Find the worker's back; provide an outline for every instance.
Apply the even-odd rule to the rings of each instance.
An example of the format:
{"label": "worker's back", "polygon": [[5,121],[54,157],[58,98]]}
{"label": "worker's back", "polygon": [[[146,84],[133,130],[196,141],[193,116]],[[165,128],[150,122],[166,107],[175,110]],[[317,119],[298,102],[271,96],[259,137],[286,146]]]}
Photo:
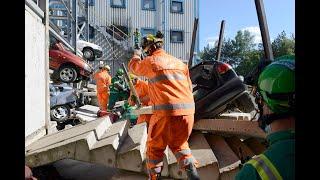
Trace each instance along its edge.
{"label": "worker's back", "polygon": [[94,78],[96,82],[97,87],[97,91],[105,91],[106,87],[107,89],[111,82],[111,77],[106,70],[102,70],[104,71],[98,71],[98,72],[94,74]]}
{"label": "worker's back", "polygon": [[[281,131],[270,134],[267,138],[270,144],[269,148],[263,153],[270,161],[271,163],[279,173],[283,180],[290,180],[295,179],[295,160],[294,162],[295,156],[295,146],[294,131]],[[241,171],[237,174],[236,179],[239,180],[257,180],[262,179],[258,173],[255,169],[251,164],[246,164]]]}
{"label": "worker's back", "polygon": [[180,60],[172,56],[167,54],[164,50],[160,49],[156,51],[150,56],[144,60],[149,60],[152,71],[149,76],[150,99],[154,104],[154,108],[155,112],[159,114],[172,115],[185,115],[194,114],[194,104],[193,95],[191,90],[192,86],[187,65]]}

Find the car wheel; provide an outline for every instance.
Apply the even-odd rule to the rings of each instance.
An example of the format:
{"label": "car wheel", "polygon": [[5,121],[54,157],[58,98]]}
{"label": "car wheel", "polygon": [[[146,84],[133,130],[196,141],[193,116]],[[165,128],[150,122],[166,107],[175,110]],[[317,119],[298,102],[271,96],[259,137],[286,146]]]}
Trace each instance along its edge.
{"label": "car wheel", "polygon": [[54,107],[53,107],[50,112],[51,119],[58,122],[59,123],[66,121],[69,118],[70,114],[70,108],[66,105],[59,105]]}
{"label": "car wheel", "polygon": [[84,48],[83,51],[83,57],[88,60],[91,61],[93,61],[95,56],[94,55],[94,51],[90,48]]}
{"label": "car wheel", "polygon": [[78,75],[76,70],[73,66],[69,65],[65,65],[60,68],[58,73],[59,77],[60,80],[65,83],[71,83],[75,81]]}

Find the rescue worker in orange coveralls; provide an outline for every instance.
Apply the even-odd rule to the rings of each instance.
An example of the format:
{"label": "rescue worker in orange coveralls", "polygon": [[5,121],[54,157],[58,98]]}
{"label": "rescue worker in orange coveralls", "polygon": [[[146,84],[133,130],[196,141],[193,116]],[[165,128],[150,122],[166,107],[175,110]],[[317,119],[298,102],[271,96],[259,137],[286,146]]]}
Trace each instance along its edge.
{"label": "rescue worker in orange coveralls", "polygon": [[99,105],[100,110],[106,112],[109,99],[109,94],[110,94],[109,90],[109,86],[111,83],[111,76],[109,75],[110,67],[111,66],[101,64],[99,67],[99,71],[94,74],[94,78],[96,82],[97,90],[97,97]]}
{"label": "rescue worker in orange coveralls", "polygon": [[168,54],[162,49],[163,43],[163,35],[159,30],[155,36],[150,34],[143,38],[141,44],[143,50],[148,56],[141,60],[141,50],[135,50],[133,56],[128,65],[130,71],[139,76],[146,76],[149,80],[149,93],[151,101],[153,105],[153,112],[148,129],[147,150],[147,167],[150,180],[158,179],[160,177],[163,164],[164,151],[168,145],[175,156],[181,169],[186,170],[188,178],[194,180],[200,179],[196,169],[198,163],[192,155],[187,141],[191,133],[194,121],[195,106],[192,91],[192,86],[187,65],[180,60]]}
{"label": "rescue worker in orange coveralls", "polygon": [[[142,106],[147,106],[152,105],[150,100],[148,86],[148,82],[141,80],[138,77],[131,73],[130,76],[130,78],[139,97]],[[152,114],[142,114],[138,117],[136,125],[144,122],[146,122],[148,127],[149,123]],[[135,105],[136,103],[134,102],[136,102],[134,98],[135,98],[132,92],[131,91],[130,97],[128,101],[131,106]]]}

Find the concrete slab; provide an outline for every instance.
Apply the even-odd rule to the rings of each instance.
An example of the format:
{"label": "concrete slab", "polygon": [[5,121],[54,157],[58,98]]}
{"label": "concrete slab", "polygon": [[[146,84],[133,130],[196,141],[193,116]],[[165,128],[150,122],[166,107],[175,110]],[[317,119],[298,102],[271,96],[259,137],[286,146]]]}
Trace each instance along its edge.
{"label": "concrete slab", "polygon": [[243,141],[243,143],[247,145],[252,151],[255,155],[258,155],[262,153],[266,150],[266,146],[261,143],[258,139],[254,138],[249,138]]}
{"label": "concrete slab", "polygon": [[[168,177],[170,175],[169,172],[169,166],[168,168],[169,162],[169,151],[171,151],[168,147],[168,145],[164,152],[165,153],[165,157],[163,159],[163,165],[162,169],[161,176],[166,177]],[[174,158],[175,160],[175,157]]]}
{"label": "concrete slab", "polygon": [[266,138],[266,135],[258,125],[257,121],[236,120],[224,119],[199,119],[201,120],[196,120],[193,129],[198,130],[216,133],[223,133],[236,135],[249,136],[249,137]]}
{"label": "concrete slab", "polygon": [[42,127],[25,138],[25,147],[26,147],[35,142],[46,135],[46,131],[45,127]]}
{"label": "concrete slab", "polygon": [[82,112],[90,114],[94,114],[96,115],[99,110],[99,107],[97,106],[89,105],[85,105],[80,107],[76,110],[79,112]]}
{"label": "concrete slab", "polygon": [[30,167],[35,167],[51,163],[62,159],[66,159],[66,158],[84,161],[90,161],[88,160],[89,154],[89,150],[93,145],[96,141],[96,137],[95,136],[94,131],[91,131],[78,136],[77,136],[55,144],[48,146],[45,147],[32,152],[31,154],[27,154],[26,158],[25,159],[26,164]]}
{"label": "concrete slab", "polygon": [[99,104],[96,96],[91,96],[91,99],[90,104],[94,106],[99,106]]}
{"label": "concrete slab", "polygon": [[87,122],[95,120],[98,118],[96,114],[86,113],[78,111],[76,111],[76,118],[78,118],[85,122]]}
{"label": "concrete slab", "polygon": [[251,114],[249,113],[224,113],[220,115],[216,118],[221,119],[227,119],[242,120],[247,120],[247,121],[251,120]]}
{"label": "concrete slab", "polygon": [[239,161],[241,161],[229,146],[222,136],[214,135],[206,135],[206,137],[207,141],[215,155],[218,161],[219,167],[219,168],[223,168],[227,166],[231,165]]}
{"label": "concrete slab", "polygon": [[147,136],[147,130],[146,123],[141,123],[128,130],[128,135],[124,141],[123,145],[120,147],[119,152],[117,155],[117,168],[136,172],[143,172],[144,168],[143,163],[145,159],[145,152]]}
{"label": "concrete slab", "polygon": [[[214,180],[219,178],[219,170],[218,163],[217,159],[212,151],[203,134],[199,132],[193,132],[190,137],[189,140],[190,149],[191,149],[193,155],[199,163],[199,165],[197,168],[201,180]],[[169,165],[169,171],[170,177],[177,179],[185,179],[187,178],[186,173],[187,172],[179,170],[178,165],[177,163],[170,164],[172,159],[172,155],[173,154],[169,155],[170,160]]]}
{"label": "concrete slab", "polygon": [[118,150],[118,148],[122,143],[124,139],[127,135],[128,129],[130,125],[130,121],[121,121],[113,124],[99,140],[93,147],[90,152],[90,162],[100,164],[111,167],[116,167],[116,154]]}
{"label": "concrete slab", "polygon": [[88,84],[87,87],[88,91],[96,91],[96,85],[94,84]]}
{"label": "concrete slab", "polygon": [[237,156],[229,146],[222,136],[215,135],[206,135],[206,138],[218,161],[219,167],[220,176],[220,180],[223,179],[228,179],[233,180],[236,172],[238,172],[239,168],[240,160]]}
{"label": "concrete slab", "polygon": [[108,116],[106,116],[93,121],[89,122],[85,124],[81,124],[69,129],[65,129],[49,135],[47,135],[43,137],[37,141],[29,145],[26,149],[27,154],[29,154],[39,149],[42,149],[46,147],[54,145],[67,140],[67,139],[71,139],[80,135],[84,134],[88,132],[93,131],[96,137],[96,138],[100,138],[111,125],[112,124]]}

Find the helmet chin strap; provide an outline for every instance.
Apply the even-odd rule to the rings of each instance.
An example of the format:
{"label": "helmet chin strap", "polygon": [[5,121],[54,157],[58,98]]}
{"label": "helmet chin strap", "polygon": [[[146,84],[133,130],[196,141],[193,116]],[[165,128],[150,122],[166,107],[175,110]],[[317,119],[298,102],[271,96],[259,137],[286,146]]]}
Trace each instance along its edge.
{"label": "helmet chin strap", "polygon": [[276,113],[268,114],[263,114],[263,105],[259,103],[258,106],[259,111],[260,115],[258,119],[258,123],[260,128],[264,131],[266,132],[266,127],[272,123],[273,121],[278,120],[284,119],[290,116],[292,116],[292,111],[291,111],[284,113],[274,114]]}

